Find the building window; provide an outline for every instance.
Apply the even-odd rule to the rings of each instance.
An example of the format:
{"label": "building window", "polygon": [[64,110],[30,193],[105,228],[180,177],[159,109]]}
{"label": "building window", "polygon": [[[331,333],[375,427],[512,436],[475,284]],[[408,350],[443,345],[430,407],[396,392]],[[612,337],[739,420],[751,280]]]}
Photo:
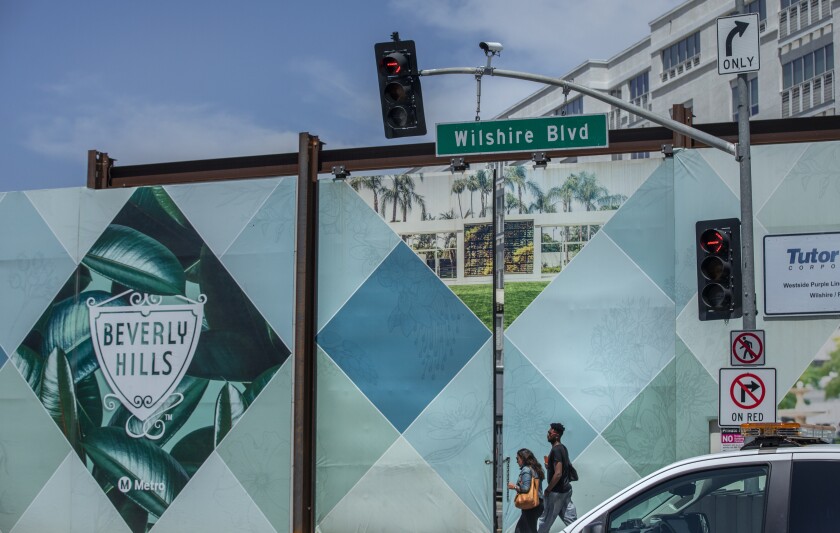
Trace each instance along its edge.
{"label": "building window", "polygon": [[[766,0],[757,0],[750,3],[745,6],[747,13],[757,13],[759,16],[759,21],[765,21],[767,17],[766,12]],[[785,0],[782,0],[782,4],[784,8]]]}
{"label": "building window", "polygon": [[700,51],[700,33],[697,32],[661,51],[661,56],[664,73],[690,62],[699,57]]}
{"label": "building window", "polygon": [[[759,106],[758,81],[757,77],[747,80],[748,96],[749,116],[753,116],[759,113]],[[733,84],[731,89],[732,99],[732,112],[733,120],[737,122],[738,120],[738,97],[737,84]]]}
{"label": "building window", "polygon": [[555,110],[555,115],[564,116],[575,115],[579,115],[583,114],[583,97],[579,97],[565,103]]}
{"label": "building window", "polygon": [[782,118],[799,115],[834,101],[833,44],[829,42],[823,47],[810,51],[799,57],[786,61],[782,65],[782,90],[781,94]]}
{"label": "building window", "polygon": [[631,101],[645,95],[649,92],[648,72],[647,71],[639,75],[629,81],[629,88]]}
{"label": "building window", "polygon": [[823,47],[786,63],[782,64],[783,82],[783,90],[786,90],[794,86],[799,85],[825,73],[833,70],[833,44],[830,43]]}
{"label": "building window", "polygon": [[650,158],[650,153],[648,152],[633,152],[635,153],[631,153],[631,160],[643,159],[647,159]]}

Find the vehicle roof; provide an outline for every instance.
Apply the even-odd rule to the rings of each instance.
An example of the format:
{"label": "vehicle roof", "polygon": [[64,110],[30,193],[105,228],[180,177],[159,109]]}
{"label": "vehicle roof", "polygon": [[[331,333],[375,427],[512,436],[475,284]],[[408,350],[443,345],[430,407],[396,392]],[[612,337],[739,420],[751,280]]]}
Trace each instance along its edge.
{"label": "vehicle roof", "polygon": [[772,447],[760,449],[740,450],[729,452],[721,452],[692,457],[680,460],[663,467],[620,490],[594,507],[579,518],[582,520],[597,511],[607,502],[614,500],[618,497],[631,491],[637,486],[644,484],[648,480],[668,471],[690,465],[698,465],[705,462],[714,463],[722,460],[731,464],[730,458],[764,456],[798,453],[826,453],[837,454],[840,460],[840,444],[811,444],[803,446],[792,446]]}

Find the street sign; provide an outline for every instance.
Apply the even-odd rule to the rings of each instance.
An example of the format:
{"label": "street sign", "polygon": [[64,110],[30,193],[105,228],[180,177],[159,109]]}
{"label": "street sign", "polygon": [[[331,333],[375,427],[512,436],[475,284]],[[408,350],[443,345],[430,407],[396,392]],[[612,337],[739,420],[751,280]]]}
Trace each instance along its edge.
{"label": "street sign", "polygon": [[606,114],[555,116],[535,118],[436,124],[436,156],[443,156],[544,151],[549,151],[566,149],[608,147],[608,122]]}
{"label": "street sign", "polygon": [[764,240],[764,265],[765,315],[833,315],[840,314],[840,232],[782,235],[765,235]]}
{"label": "street sign", "polygon": [[744,437],[741,433],[739,428],[721,428],[720,436],[721,446],[721,452],[738,451],[744,444]]}
{"label": "street sign", "polygon": [[744,423],[776,422],[776,368],[751,369],[729,368],[721,368],[719,376],[720,393],[719,398],[719,427],[730,427],[739,426]]}
{"label": "street sign", "polygon": [[765,349],[764,330],[752,330],[740,331],[734,330],[730,332],[730,362],[731,366],[763,366],[765,363]]}
{"label": "street sign", "polygon": [[725,17],[717,19],[718,72],[720,75],[759,71],[759,17],[757,13]]}

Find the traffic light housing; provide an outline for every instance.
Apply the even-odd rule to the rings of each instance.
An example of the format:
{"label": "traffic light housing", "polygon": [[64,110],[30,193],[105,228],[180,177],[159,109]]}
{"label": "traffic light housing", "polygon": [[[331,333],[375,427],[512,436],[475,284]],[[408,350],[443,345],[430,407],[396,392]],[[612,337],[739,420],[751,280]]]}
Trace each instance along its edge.
{"label": "traffic light housing", "polygon": [[383,121],[386,138],[393,138],[426,135],[426,129],[419,73],[414,40],[402,41],[397,37],[392,41],[375,44],[375,50]]}
{"label": "traffic light housing", "polygon": [[699,321],[738,318],[742,316],[741,246],[740,231],[740,220],[736,218],[700,221],[696,223],[697,275],[699,313]]}

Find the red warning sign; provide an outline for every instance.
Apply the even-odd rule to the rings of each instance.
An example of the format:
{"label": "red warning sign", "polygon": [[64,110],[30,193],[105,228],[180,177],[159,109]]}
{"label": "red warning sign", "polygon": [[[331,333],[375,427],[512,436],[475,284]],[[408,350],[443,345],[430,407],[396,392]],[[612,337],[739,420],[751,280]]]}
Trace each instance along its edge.
{"label": "red warning sign", "polygon": [[776,368],[757,368],[748,370],[743,368],[721,368],[719,372],[719,426],[724,427],[737,427],[744,423],[775,422],[777,417]]}
{"label": "red warning sign", "polygon": [[764,330],[755,330],[753,331],[732,331],[730,335],[731,345],[731,362],[732,366],[763,366],[765,362],[764,351],[765,353]]}
{"label": "red warning sign", "polygon": [[765,396],[766,388],[763,381],[757,376],[751,373],[745,373],[736,377],[732,382],[730,389],[730,396],[735,405],[744,409],[753,409],[760,406]]}

